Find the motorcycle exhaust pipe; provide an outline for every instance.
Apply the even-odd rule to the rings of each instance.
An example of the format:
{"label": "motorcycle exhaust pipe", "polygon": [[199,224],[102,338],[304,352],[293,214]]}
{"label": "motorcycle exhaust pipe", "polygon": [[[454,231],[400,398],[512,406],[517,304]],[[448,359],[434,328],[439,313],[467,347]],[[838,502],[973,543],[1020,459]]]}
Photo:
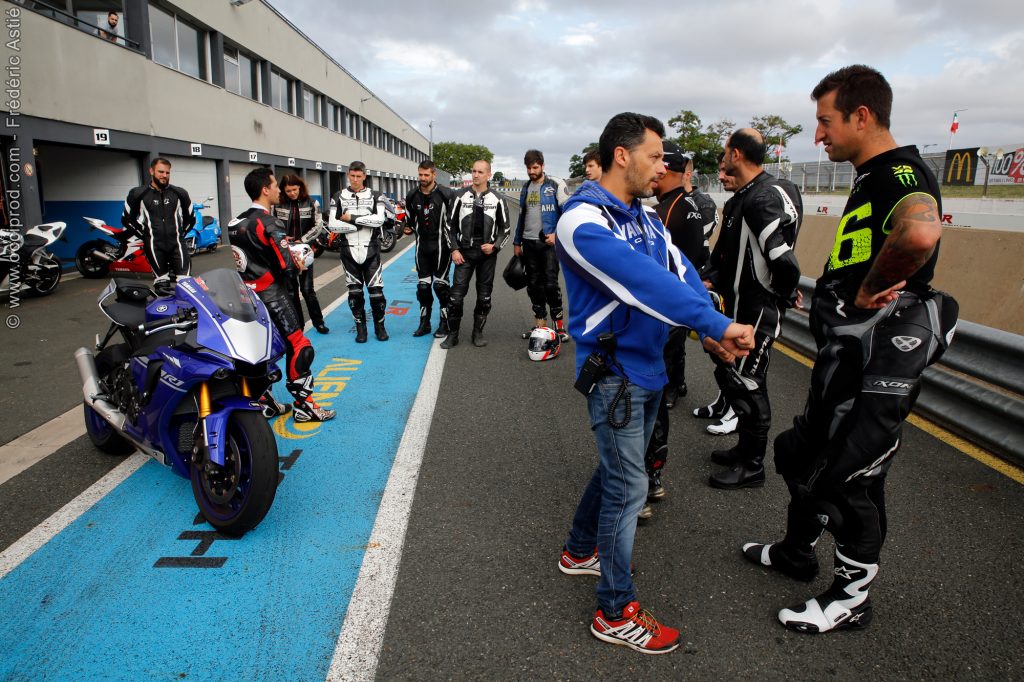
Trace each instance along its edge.
{"label": "motorcycle exhaust pipe", "polygon": [[113,405],[107,401],[96,397],[100,392],[99,379],[94,357],[92,352],[85,347],[81,347],[74,354],[82,382],[84,402],[112,426],[122,432],[127,417]]}
{"label": "motorcycle exhaust pipe", "polygon": [[131,442],[137,449],[161,463],[166,465],[166,459],[163,453],[132,438],[124,429],[128,417],[114,405],[107,401],[97,397],[100,391],[98,372],[93,354],[88,348],[81,347],[74,354],[83,385],[83,396],[85,404],[89,406],[102,418],[118,431],[120,435]]}
{"label": "motorcycle exhaust pipe", "polygon": [[99,258],[108,262],[113,262],[117,259],[113,257],[104,252],[101,252],[97,250],[92,250],[91,255]]}

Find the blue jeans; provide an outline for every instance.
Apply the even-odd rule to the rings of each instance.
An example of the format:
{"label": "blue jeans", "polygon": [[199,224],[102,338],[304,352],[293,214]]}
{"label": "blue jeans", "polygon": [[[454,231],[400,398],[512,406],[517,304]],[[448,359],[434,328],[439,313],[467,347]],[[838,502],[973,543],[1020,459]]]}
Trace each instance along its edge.
{"label": "blue jeans", "polygon": [[[579,502],[565,547],[575,556],[588,556],[597,547],[601,564],[601,576],[596,588],[598,605],[606,616],[617,616],[627,604],[636,599],[630,568],[638,514],[645,503],[648,490],[648,479],[644,462],[645,451],[652,434],[662,391],[652,391],[630,384],[628,392],[631,396],[632,416],[628,425],[620,429],[613,428],[608,422],[608,410],[623,380],[612,374],[601,379],[588,397],[588,408],[599,454],[599,463]],[[620,423],[625,417],[625,396],[617,406],[613,418]]]}

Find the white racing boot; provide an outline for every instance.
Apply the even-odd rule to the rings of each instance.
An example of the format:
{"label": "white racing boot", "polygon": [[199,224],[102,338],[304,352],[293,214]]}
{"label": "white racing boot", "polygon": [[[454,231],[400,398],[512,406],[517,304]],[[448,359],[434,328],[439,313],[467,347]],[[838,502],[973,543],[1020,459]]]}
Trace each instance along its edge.
{"label": "white racing boot", "polygon": [[826,592],[806,601],[803,605],[781,609],[778,615],[780,622],[788,628],[805,633],[822,633],[834,630],[864,628],[872,621],[872,608],[868,589],[878,572],[878,564],[866,564],[857,562],[843,555],[837,546],[834,563],[834,582]]}

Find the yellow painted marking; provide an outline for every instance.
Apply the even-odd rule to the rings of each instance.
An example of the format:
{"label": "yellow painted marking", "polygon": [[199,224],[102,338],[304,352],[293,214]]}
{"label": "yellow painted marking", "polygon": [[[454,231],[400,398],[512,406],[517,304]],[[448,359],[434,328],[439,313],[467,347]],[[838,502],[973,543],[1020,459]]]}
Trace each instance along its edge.
{"label": "yellow painted marking", "polygon": [[[906,421],[941,441],[1020,484],[1024,485],[1024,470],[997,457],[934,423],[915,414],[911,414]],[[774,347],[788,357],[809,368],[813,367],[813,361],[798,351],[776,341]]]}

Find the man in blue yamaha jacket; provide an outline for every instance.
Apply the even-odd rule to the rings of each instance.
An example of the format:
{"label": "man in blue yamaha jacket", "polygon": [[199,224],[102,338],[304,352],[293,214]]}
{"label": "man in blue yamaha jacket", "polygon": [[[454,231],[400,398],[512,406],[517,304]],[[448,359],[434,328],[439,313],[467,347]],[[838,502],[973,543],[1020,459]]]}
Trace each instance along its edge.
{"label": "man in blue yamaha jacket", "polygon": [[664,172],[662,141],[664,127],[656,118],[627,112],[612,118],[601,135],[599,146],[603,174],[600,183],[586,182],[569,200],[557,226],[556,250],[563,266],[572,315],[569,331],[577,342],[577,387],[587,395],[591,426],[597,441],[599,463],[581,498],[558,565],[562,573],[600,575],[597,590],[598,607],[590,631],[602,641],[624,645],[643,653],[665,653],[680,646],[679,630],[662,625],[640,608],[629,571],[638,513],[649,491],[644,459],[666,378],[663,350],[670,326],[687,326],[701,334],[706,348],[728,362],[753,347],[753,328],[732,322],[714,309],[695,267],[672,245],[655,211],[642,205],[639,198],[651,196],[656,182]]}

